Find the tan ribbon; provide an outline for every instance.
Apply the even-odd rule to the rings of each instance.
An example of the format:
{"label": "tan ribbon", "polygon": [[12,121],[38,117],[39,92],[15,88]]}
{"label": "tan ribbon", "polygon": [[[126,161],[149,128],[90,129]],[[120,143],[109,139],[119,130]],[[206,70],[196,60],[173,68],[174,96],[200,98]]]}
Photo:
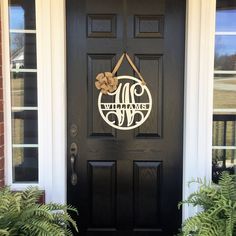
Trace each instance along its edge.
{"label": "tan ribbon", "polygon": [[133,69],[139,77],[142,82],[143,85],[146,85],[144,79],[131,59],[127,53],[123,53],[119,60],[118,61],[112,72],[108,72],[100,73],[96,76],[96,80],[95,85],[98,90],[101,90],[102,93],[105,94],[113,92],[117,89],[118,84],[118,80],[116,76],[115,75],[120,67],[124,59],[125,56],[126,58]]}
{"label": "tan ribbon", "polygon": [[132,61],[128,54],[127,53],[123,53],[119,60],[118,61],[115,67],[112,72],[113,75],[115,75],[121,65],[123,61],[123,60],[125,56],[128,61],[130,65],[139,77],[141,79],[142,83],[142,84],[146,85],[146,82],[145,82],[143,77],[142,76],[135,65]]}

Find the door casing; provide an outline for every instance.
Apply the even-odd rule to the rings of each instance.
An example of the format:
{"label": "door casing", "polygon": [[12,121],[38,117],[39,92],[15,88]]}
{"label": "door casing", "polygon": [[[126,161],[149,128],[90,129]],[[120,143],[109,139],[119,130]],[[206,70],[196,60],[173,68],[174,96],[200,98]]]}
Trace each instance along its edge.
{"label": "door casing", "polygon": [[[66,43],[65,26],[65,0],[36,0],[37,27],[37,44],[38,52],[37,59],[38,63],[39,89],[39,146],[40,159],[39,164],[39,183],[34,185],[46,190],[46,202],[54,201],[66,204],[66,116],[66,66],[65,47]],[[186,11],[186,49],[185,53],[186,57],[185,66],[185,98],[184,121],[184,146],[183,175],[183,198],[186,198],[194,189],[187,187],[187,182],[193,177],[205,177],[211,180],[211,153],[213,80],[214,42],[216,0],[201,0],[197,1],[193,0],[187,0]],[[9,46],[8,7],[8,0],[4,0],[0,2],[2,21],[3,63],[4,93],[4,112],[5,130],[5,153],[8,158],[5,158],[5,180],[7,185],[11,185],[12,189],[20,190],[28,186],[27,184],[13,184],[12,179],[11,136],[11,123],[10,99]],[[184,219],[192,215],[196,210],[186,205],[183,209],[183,217]]]}

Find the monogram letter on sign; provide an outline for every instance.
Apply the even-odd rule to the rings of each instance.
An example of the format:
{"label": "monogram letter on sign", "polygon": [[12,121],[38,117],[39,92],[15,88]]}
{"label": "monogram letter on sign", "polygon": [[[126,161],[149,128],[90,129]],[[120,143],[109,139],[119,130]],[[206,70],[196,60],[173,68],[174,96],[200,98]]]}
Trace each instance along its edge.
{"label": "monogram letter on sign", "polygon": [[[152,97],[150,92],[143,78],[127,54],[123,54],[112,72],[101,73],[97,75],[95,84],[96,88],[101,90],[98,97],[98,108],[101,116],[107,124],[117,129],[124,130],[128,130],[136,128],[141,125],[146,121],[150,114],[152,107]],[[121,76],[115,77],[115,75],[121,64],[124,58],[125,55],[127,59],[134,70],[139,77],[139,79],[132,76],[125,75]]]}

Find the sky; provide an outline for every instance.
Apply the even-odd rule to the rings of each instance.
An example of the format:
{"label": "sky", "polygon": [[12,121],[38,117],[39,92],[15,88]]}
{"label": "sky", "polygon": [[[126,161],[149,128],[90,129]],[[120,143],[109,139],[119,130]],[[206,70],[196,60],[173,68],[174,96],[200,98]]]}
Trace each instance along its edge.
{"label": "sky", "polygon": [[[216,14],[216,32],[235,32],[236,34],[236,9],[234,10],[218,10]],[[232,36],[216,36],[215,47],[215,52],[219,55],[231,55],[236,54],[236,35]]]}
{"label": "sky", "polygon": [[11,6],[10,9],[10,28],[13,29],[23,29],[24,27],[24,11],[22,7],[20,6]]}

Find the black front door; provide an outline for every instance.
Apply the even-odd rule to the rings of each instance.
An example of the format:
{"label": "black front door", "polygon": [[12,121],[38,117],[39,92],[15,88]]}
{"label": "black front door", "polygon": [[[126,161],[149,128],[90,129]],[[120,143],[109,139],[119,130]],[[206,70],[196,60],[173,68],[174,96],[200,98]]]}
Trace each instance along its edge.
{"label": "black front door", "polygon": [[[66,5],[67,11],[67,72],[68,140],[68,203],[78,207],[79,214],[78,221],[81,235],[121,235],[173,235],[181,225],[181,213],[176,207],[182,196],[182,177],[183,113],[184,59],[185,19],[185,0],[68,0]],[[144,124],[137,128],[129,131],[112,128],[104,121],[99,113],[97,102],[99,92],[94,85],[96,75],[101,72],[112,70],[116,62],[124,51],[128,53],[141,72],[150,90],[153,101],[152,110],[149,117]],[[117,75],[135,75],[128,63],[124,61]]]}

